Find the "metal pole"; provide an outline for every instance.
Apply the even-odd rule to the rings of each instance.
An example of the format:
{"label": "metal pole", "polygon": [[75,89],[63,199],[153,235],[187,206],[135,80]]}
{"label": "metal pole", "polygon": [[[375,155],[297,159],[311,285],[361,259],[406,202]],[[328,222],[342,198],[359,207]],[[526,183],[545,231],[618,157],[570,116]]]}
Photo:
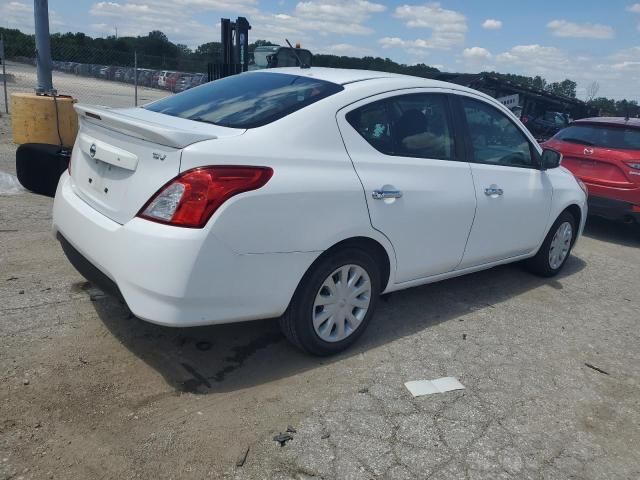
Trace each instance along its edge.
{"label": "metal pole", "polygon": [[37,83],[36,94],[56,94],[52,82],[52,68],[50,42],[50,38],[48,8],[48,0],[34,0],[35,41],[36,45],[37,73]]}
{"label": "metal pole", "polygon": [[138,78],[137,57],[137,51],[134,51],[134,77],[135,97],[135,105],[137,108],[138,104]]}
{"label": "metal pole", "polygon": [[0,35],[0,62],[2,62],[3,85],[4,89],[5,112],[9,115],[9,110],[7,92],[7,88],[6,71],[5,66],[6,60],[4,46],[4,37]]}

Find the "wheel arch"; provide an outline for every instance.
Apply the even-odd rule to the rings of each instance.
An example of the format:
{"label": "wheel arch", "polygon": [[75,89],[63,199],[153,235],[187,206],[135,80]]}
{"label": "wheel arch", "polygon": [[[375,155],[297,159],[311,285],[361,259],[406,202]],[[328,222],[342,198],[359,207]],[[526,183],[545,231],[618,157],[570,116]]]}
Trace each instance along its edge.
{"label": "wheel arch", "polygon": [[582,221],[582,211],[580,207],[576,204],[574,203],[575,204],[571,204],[564,209],[563,212],[566,211],[570,213],[574,218],[576,221],[576,227],[579,229]]}
{"label": "wheel arch", "polygon": [[392,269],[395,268],[395,257],[393,251],[389,252],[382,243],[377,240],[367,236],[352,236],[339,241],[321,253],[311,264],[306,271],[300,282],[299,286],[307,276],[319,262],[338,251],[347,248],[356,248],[364,251],[372,256],[380,267],[381,283],[381,291],[384,292],[387,288],[391,280]]}

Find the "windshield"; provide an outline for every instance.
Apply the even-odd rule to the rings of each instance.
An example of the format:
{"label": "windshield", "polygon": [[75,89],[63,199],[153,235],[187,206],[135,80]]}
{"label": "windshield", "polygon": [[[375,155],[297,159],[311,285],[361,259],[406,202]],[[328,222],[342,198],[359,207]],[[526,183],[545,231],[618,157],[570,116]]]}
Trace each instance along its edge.
{"label": "windshield", "polygon": [[555,139],[578,144],[613,149],[625,149],[640,150],[640,129],[622,127],[581,124],[575,124],[564,129],[555,135]]}
{"label": "windshield", "polygon": [[214,81],[153,103],[143,107],[152,111],[182,118],[233,128],[254,128],[268,124],[344,89],[341,85],[316,79],[288,74],[258,72],[237,75]]}

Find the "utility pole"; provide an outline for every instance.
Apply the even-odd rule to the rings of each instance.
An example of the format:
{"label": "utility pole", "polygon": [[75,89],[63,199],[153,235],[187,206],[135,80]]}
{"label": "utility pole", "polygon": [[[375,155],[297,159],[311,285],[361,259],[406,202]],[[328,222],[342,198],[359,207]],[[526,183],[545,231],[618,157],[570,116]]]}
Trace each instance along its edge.
{"label": "utility pole", "polygon": [[137,108],[138,104],[138,72],[137,51],[134,51],[134,100],[134,104]]}
{"label": "utility pole", "polygon": [[55,95],[56,93],[53,87],[52,80],[52,68],[50,42],[49,20],[48,9],[48,0],[34,0],[35,41],[36,45],[37,86],[36,90],[36,94],[43,95]]}
{"label": "utility pole", "polygon": [[0,61],[2,64],[3,83],[4,91],[5,111],[8,115],[9,111],[7,93],[7,83],[5,66],[6,60],[4,46],[4,36],[0,34]]}

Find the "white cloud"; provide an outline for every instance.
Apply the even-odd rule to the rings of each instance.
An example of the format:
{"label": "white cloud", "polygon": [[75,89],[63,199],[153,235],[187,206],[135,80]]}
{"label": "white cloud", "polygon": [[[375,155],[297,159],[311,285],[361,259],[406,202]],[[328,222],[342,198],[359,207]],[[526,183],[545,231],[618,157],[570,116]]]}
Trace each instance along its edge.
{"label": "white cloud", "polygon": [[503,24],[503,22],[499,20],[493,19],[486,19],[482,24],[482,28],[490,30],[498,30],[502,28]]}
{"label": "white cloud", "polygon": [[490,59],[492,56],[490,52],[486,49],[482,47],[476,47],[466,48],[463,51],[463,57],[467,59],[478,60],[483,60]]}
{"label": "white cloud", "polygon": [[379,13],[387,10],[384,5],[370,2],[366,0],[356,0],[340,2],[332,2],[326,1],[313,1],[299,2],[295,8],[295,13],[299,16],[305,18],[312,18],[315,20],[324,20],[331,21],[337,18],[345,19],[349,19],[358,23],[365,21],[371,13]]}
{"label": "white cloud", "polygon": [[372,56],[376,55],[376,52],[370,48],[362,47],[347,43],[340,43],[322,47],[318,47],[315,51],[318,53],[322,53],[331,54],[342,56],[357,57]]}
{"label": "white cloud", "polygon": [[555,47],[542,46],[537,44],[521,45],[515,46],[508,51],[502,53],[496,56],[496,61],[506,67],[508,72],[508,68],[519,67],[528,67],[529,70],[538,74],[547,74],[565,70],[569,63],[569,58],[566,53]]}
{"label": "white cloud", "polygon": [[547,28],[551,31],[552,35],[559,37],[585,38],[596,39],[610,39],[614,37],[615,33],[613,28],[607,25],[588,23],[579,24],[563,20],[554,20],[547,23]]}
{"label": "white cloud", "polygon": [[442,8],[439,3],[431,3],[424,5],[403,5],[396,8],[394,16],[404,21],[406,26],[410,28],[422,28],[431,30],[430,38],[404,39],[397,37],[384,37],[378,40],[383,48],[398,47],[406,49],[411,53],[432,49],[445,50],[464,43],[467,25],[465,16],[458,12]]}
{"label": "white cloud", "polygon": [[607,56],[581,55],[575,55],[555,47],[534,45],[518,45],[495,56],[496,70],[505,73],[513,73],[531,76],[540,75],[552,82],[570,78],[578,83],[578,91],[585,92],[584,86],[595,80],[599,82],[601,87],[599,95],[621,99],[640,100],[640,96],[636,86],[640,79],[640,46],[618,51]]}
{"label": "white cloud", "polygon": [[364,0],[350,0],[346,1],[328,0],[320,1],[303,1],[298,3],[291,13],[270,13],[258,12],[251,16],[252,28],[251,34],[252,38],[269,40],[280,44],[284,43],[284,38],[299,40],[309,48],[326,46],[326,42],[321,42],[319,46],[316,36],[325,37],[332,35],[369,35],[374,31],[365,24],[372,15],[387,10],[384,5]]}
{"label": "white cloud", "polygon": [[633,13],[640,13],[640,3],[635,3],[633,4],[628,6],[626,10]]}
{"label": "white cloud", "polygon": [[165,33],[173,43],[183,43],[193,47],[212,40],[212,26],[201,23],[198,19],[199,14],[212,10],[224,12],[232,12],[239,8],[245,12],[252,13],[258,11],[255,7],[257,0],[130,0],[125,3],[121,3],[114,1],[101,1],[93,4],[89,11],[90,15],[100,20],[90,25],[94,34],[105,35],[114,35],[116,25],[120,36],[132,36],[145,35],[150,31],[159,30]]}
{"label": "white cloud", "polygon": [[[21,1],[12,1],[6,2],[0,1],[0,26],[19,29],[24,32],[31,33],[34,31],[34,24],[33,1],[23,0]],[[49,9],[49,17],[50,31],[57,32],[61,30],[65,24],[53,9]]]}

